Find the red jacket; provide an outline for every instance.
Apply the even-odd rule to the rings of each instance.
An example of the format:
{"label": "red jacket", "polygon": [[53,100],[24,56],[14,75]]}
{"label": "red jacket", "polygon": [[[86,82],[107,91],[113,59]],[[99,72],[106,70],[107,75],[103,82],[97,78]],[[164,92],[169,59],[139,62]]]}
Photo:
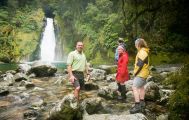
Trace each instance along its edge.
{"label": "red jacket", "polygon": [[128,53],[127,52],[123,52],[125,53],[119,55],[118,64],[117,68],[116,81],[119,83],[123,83],[129,79],[128,68],[127,67],[129,59]]}

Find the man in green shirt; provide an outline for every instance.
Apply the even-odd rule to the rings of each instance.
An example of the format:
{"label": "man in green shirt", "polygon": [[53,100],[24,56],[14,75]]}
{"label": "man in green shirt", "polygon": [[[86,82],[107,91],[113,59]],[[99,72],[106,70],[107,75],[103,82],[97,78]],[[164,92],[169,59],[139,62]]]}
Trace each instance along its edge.
{"label": "man in green shirt", "polygon": [[69,53],[67,61],[67,68],[69,76],[69,79],[70,81],[73,85],[75,89],[74,90],[74,95],[79,101],[79,93],[80,89],[84,89],[84,73],[85,71],[87,75],[90,75],[88,70],[87,61],[84,53],[83,52],[83,42],[79,41],[80,42],[77,42],[76,46],[76,50]]}

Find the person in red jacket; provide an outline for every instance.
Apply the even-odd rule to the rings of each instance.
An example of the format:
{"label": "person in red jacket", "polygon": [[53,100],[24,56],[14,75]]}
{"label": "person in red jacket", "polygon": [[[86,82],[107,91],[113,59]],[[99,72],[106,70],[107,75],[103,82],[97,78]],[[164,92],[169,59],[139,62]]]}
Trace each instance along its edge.
{"label": "person in red jacket", "polygon": [[128,80],[129,80],[128,68],[127,67],[129,59],[128,52],[127,54],[126,49],[124,45],[122,44],[118,46],[118,52],[119,56],[117,68],[116,81],[118,86],[118,90],[121,94],[122,95],[117,98],[120,100],[125,100],[126,98],[126,90],[125,85],[124,83]]}

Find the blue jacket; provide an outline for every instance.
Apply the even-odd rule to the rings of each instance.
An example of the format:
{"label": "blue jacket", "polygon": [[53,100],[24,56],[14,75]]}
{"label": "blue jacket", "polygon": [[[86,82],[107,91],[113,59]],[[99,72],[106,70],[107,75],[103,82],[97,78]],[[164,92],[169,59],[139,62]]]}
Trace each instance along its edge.
{"label": "blue jacket", "polygon": [[118,52],[118,48],[117,46],[115,53],[115,61],[118,62],[119,56]]}

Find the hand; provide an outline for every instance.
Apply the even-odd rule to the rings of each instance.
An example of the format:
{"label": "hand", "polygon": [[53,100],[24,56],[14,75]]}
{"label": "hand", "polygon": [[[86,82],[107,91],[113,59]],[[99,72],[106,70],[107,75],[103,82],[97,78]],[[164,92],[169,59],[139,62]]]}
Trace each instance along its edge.
{"label": "hand", "polygon": [[72,75],[70,78],[70,82],[73,83],[74,83],[74,81],[76,78]]}

